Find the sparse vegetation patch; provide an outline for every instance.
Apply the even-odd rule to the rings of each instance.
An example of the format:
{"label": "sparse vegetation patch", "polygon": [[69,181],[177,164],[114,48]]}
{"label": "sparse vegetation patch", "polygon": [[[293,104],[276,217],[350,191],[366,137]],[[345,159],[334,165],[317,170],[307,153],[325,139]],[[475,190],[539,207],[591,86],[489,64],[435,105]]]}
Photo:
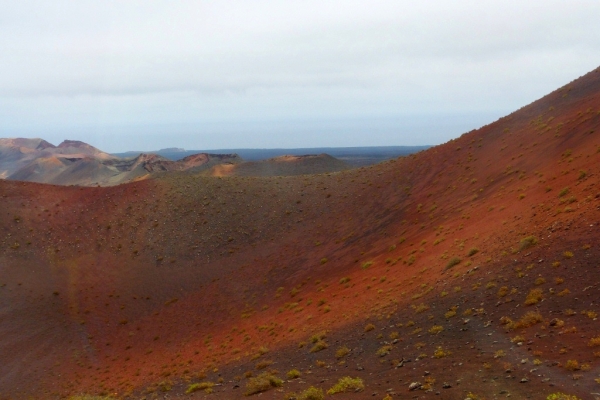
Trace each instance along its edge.
{"label": "sparse vegetation patch", "polygon": [[207,393],[212,393],[213,388],[215,384],[211,382],[203,382],[199,383],[196,383],[189,385],[185,393],[188,394],[198,391],[203,390]]}
{"label": "sparse vegetation patch", "polygon": [[353,378],[346,376],[347,377],[340,378],[338,382],[331,388],[327,392],[327,394],[332,395],[339,393],[348,392],[358,392],[364,390],[364,384],[361,378]]}
{"label": "sparse vegetation patch", "polygon": [[459,264],[461,261],[461,259],[457,257],[452,257],[448,262],[445,268],[447,270],[448,270]]}
{"label": "sparse vegetation patch", "polygon": [[538,241],[536,237],[532,236],[528,236],[520,240],[520,250],[524,250],[529,248],[537,244]]}
{"label": "sparse vegetation patch", "polygon": [[256,377],[250,378],[246,386],[246,390],[245,395],[248,396],[266,391],[273,388],[279,387],[283,385],[283,381],[279,378],[269,372],[264,372]]}

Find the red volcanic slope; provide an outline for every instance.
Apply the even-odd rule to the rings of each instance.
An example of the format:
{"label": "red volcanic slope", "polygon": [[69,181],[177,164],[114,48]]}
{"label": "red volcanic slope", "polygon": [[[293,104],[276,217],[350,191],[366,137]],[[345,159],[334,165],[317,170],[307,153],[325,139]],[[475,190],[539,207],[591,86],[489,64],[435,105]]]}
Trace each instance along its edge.
{"label": "red volcanic slope", "polygon": [[[446,399],[505,396],[538,398],[560,390],[588,398],[598,389],[600,350],[592,339],[600,335],[598,297],[599,175],[600,69],[596,70],[508,116],[428,151],[367,168],[310,176],[261,178],[216,178],[166,174],[156,179],[107,188],[79,188],[1,181],[0,327],[0,398],[56,397],[85,392],[132,398],[159,396],[164,389],[172,397],[205,397],[205,392],[184,393],[189,384],[206,380],[217,383],[212,398],[242,398],[248,378],[271,360],[282,378],[289,369],[298,368],[304,376],[262,394],[263,398],[282,399],[285,392],[300,391],[311,385],[327,390],[342,376],[361,377],[367,387],[361,392],[342,395],[351,398],[434,396]],[[328,348],[311,353],[310,336],[323,331]],[[424,390],[408,391],[410,382],[420,382]],[[336,351],[346,345],[350,353],[337,359]]]}

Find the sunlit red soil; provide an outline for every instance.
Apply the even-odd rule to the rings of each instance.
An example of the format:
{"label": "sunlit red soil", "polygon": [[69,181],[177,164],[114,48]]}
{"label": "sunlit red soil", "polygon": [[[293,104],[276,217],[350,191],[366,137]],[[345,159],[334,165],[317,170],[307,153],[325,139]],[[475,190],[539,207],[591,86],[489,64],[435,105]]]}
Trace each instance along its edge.
{"label": "sunlit red soil", "polygon": [[[599,336],[600,230],[600,70],[596,70],[519,111],[450,142],[412,156],[361,169],[310,176],[260,178],[244,177],[202,177],[178,173],[110,188],[80,188],[0,181],[2,208],[0,215],[0,398],[58,398],[81,393],[137,398],[243,398],[250,376],[269,370],[287,382],[260,395],[268,399],[283,399],[286,393],[300,392],[311,386],[328,390],[343,376],[360,377],[366,387],[360,392],[335,395],[341,398],[504,398],[542,398],[558,390],[588,398],[600,391],[600,345],[591,339]],[[184,394],[191,383],[215,382],[212,395],[201,391]],[[312,353],[311,336],[322,333],[327,348]],[[302,377],[287,381],[286,373],[295,367]],[[344,346],[350,351],[339,358],[335,354]],[[422,386],[409,392],[413,382]]]}

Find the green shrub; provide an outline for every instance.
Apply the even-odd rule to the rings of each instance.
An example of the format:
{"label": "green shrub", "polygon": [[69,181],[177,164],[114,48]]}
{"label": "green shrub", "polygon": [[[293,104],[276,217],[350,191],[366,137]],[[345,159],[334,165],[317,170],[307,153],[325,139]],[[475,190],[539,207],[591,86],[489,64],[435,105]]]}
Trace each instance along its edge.
{"label": "green shrub", "polygon": [[557,392],[558,393],[549,394],[546,400],[580,400],[579,398],[573,395],[568,395],[563,393]]}
{"label": "green shrub", "polygon": [[269,366],[273,364],[273,361],[269,360],[265,360],[258,362],[255,366],[255,368],[258,370],[264,369]]}
{"label": "green shrub", "polygon": [[566,187],[564,188],[560,191],[558,196],[561,197],[562,197],[569,193],[570,189],[569,187]]}
{"label": "green shrub", "polygon": [[570,251],[565,251],[563,254],[565,258],[571,258],[575,255]]}
{"label": "green shrub", "polygon": [[310,350],[311,353],[315,353],[326,349],[328,348],[328,344],[323,340],[318,340]]}
{"label": "green shrub", "polygon": [[436,325],[431,328],[430,328],[428,332],[431,334],[437,334],[443,331],[443,326],[437,325]]}
{"label": "green shrub", "polygon": [[164,380],[158,383],[158,389],[163,392],[167,392],[171,390],[172,389],[173,383],[172,381],[167,379],[168,380]]}
{"label": "green shrub", "polygon": [[533,236],[528,236],[520,240],[520,250],[524,250],[537,244],[537,238],[536,238]]}
{"label": "green shrub", "polygon": [[287,378],[290,379],[295,379],[300,377],[301,375],[300,371],[299,371],[296,369],[291,369],[287,374]]}
{"label": "green shrub", "polygon": [[256,377],[249,379],[246,386],[246,390],[245,395],[248,396],[258,393],[264,392],[272,388],[279,387],[283,385],[283,381],[274,375],[268,372],[264,372]]}
{"label": "green shrub", "polygon": [[310,339],[311,343],[316,343],[321,340],[325,339],[327,334],[326,331],[322,331],[312,335]]}
{"label": "green shrub", "polygon": [[322,389],[311,386],[307,389],[298,395],[296,396],[297,400],[324,400],[325,397]]}
{"label": "green shrub", "polygon": [[336,354],[335,354],[337,359],[340,359],[346,356],[350,351],[349,347],[343,346],[337,349]]}
{"label": "green shrub", "polygon": [[187,389],[185,393],[188,394],[201,390],[203,390],[208,393],[212,393],[212,388],[215,384],[211,382],[202,382],[200,383],[195,383],[190,385]]}
{"label": "green shrub", "polygon": [[536,304],[543,299],[543,292],[541,289],[537,288],[535,289],[531,289],[526,298],[525,303],[527,305],[531,305]]}
{"label": "green shrub", "polygon": [[340,378],[338,382],[331,388],[327,392],[327,394],[331,395],[344,392],[358,392],[364,390],[364,384],[361,378],[353,378],[346,376],[347,377]]}
{"label": "green shrub", "polygon": [[529,311],[523,315],[519,320],[515,321],[511,321],[510,318],[506,318],[506,324],[509,329],[513,330],[527,328],[543,321],[543,317],[539,312],[535,311]]}
{"label": "green shrub", "polygon": [[447,270],[452,268],[457,265],[461,262],[461,259],[457,257],[452,257],[448,262],[445,269]]}
{"label": "green shrub", "polygon": [[389,354],[393,348],[393,346],[389,345],[385,345],[383,346],[377,350],[376,354],[381,357],[383,357]]}

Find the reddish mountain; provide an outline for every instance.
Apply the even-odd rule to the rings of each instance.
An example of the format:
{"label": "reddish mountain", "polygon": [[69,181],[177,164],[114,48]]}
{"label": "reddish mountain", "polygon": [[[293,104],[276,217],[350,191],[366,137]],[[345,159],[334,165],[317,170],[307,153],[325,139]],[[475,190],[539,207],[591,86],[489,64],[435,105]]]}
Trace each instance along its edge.
{"label": "reddish mountain", "polygon": [[303,155],[301,156],[289,155],[282,156],[260,161],[248,162],[234,164],[226,163],[216,165],[207,171],[205,175],[212,176],[285,176],[306,175],[342,171],[350,168],[348,164],[338,159],[327,154],[321,154],[317,155]]}
{"label": "reddish mountain", "polygon": [[197,154],[175,161],[153,154],[142,154],[133,158],[122,159],[103,152],[92,146],[80,141],[66,140],[55,146],[41,139],[0,139],[0,179],[4,179],[66,185],[91,186],[110,186],[147,178],[158,172],[179,171],[198,172],[212,167],[220,163],[234,164],[241,162],[239,156],[232,154],[225,155],[217,154]]}
{"label": "reddish mountain", "polygon": [[81,141],[74,140],[70,140],[66,139],[57,146],[55,147],[60,148],[75,148],[82,149],[84,152],[89,153],[102,153],[101,151],[94,147],[88,144]]}
{"label": "reddish mountain", "polygon": [[66,140],[55,146],[41,139],[0,139],[0,179],[4,179],[64,185],[93,186],[111,186],[148,178],[157,173],[177,171],[191,173],[202,173],[208,176],[287,176],[333,172],[348,169],[348,164],[326,154],[299,156],[285,156],[258,162],[245,162],[236,154],[215,154],[199,153],[174,161],[156,154],[142,154],[132,158],[119,158],[105,153],[90,145],[80,141]]}
{"label": "reddish mountain", "polygon": [[240,398],[261,391],[264,399],[319,398],[319,391],[349,390],[337,397],[352,399],[439,398],[443,399],[542,398],[561,391],[587,400],[599,392],[600,360],[599,290],[600,223],[600,68],[510,115],[452,141],[411,156],[370,167],[329,174],[282,177],[209,177],[169,172],[148,180],[107,188],[76,188],[0,180],[2,245],[0,255],[0,398],[57,398],[83,393],[123,398]]}
{"label": "reddish mountain", "polygon": [[[59,146],[55,146],[42,139],[8,138],[10,139],[0,139],[0,178],[34,181],[39,182],[52,183],[56,176],[68,169],[71,164],[82,159],[90,159],[108,162],[118,159],[91,146],[80,141],[65,140]],[[70,182],[66,184],[74,184],[78,182]]]}

